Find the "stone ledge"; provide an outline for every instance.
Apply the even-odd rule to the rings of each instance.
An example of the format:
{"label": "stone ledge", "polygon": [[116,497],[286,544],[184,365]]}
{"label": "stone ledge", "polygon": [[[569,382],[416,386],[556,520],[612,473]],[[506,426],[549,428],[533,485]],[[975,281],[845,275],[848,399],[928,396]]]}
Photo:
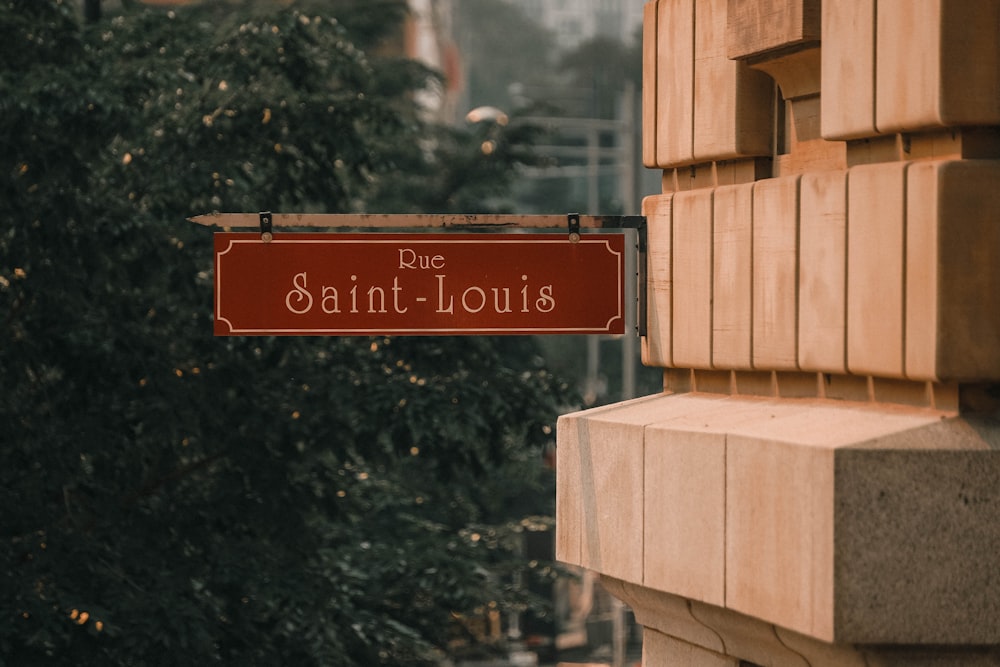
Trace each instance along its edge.
{"label": "stone ledge", "polygon": [[1000,645],[1000,530],[1000,455],[997,423],[963,418],[953,411],[820,399],[781,399],[694,393],[658,395],[561,417],[558,429],[557,505],[557,558],[643,588],[745,616],[810,639],[841,644],[872,643],[895,645]]}
{"label": "stone ledge", "polygon": [[775,667],[995,667],[1000,664],[1000,648],[983,646],[899,646],[834,644],[818,641],[738,613],[689,601],[679,597],[605,577],[601,585],[631,606],[638,621],[644,626],[644,665],[683,665],[687,667],[745,667],[749,665]]}

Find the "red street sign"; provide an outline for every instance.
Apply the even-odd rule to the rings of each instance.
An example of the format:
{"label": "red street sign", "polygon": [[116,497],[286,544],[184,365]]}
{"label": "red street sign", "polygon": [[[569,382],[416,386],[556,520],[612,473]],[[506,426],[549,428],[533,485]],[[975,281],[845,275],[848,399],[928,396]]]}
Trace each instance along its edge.
{"label": "red street sign", "polygon": [[508,233],[452,234],[344,234],[276,233],[269,243],[262,242],[260,233],[215,233],[215,335],[436,335],[487,334],[620,334],[625,332],[624,236],[620,234],[586,234],[572,244],[566,234]]}

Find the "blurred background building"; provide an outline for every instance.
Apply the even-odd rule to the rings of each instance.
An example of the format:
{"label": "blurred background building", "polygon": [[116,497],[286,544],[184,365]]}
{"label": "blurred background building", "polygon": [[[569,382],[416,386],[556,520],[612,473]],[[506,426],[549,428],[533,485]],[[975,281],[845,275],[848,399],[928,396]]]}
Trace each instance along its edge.
{"label": "blurred background building", "polygon": [[511,5],[519,9],[530,19],[543,26],[554,34],[556,47],[569,52],[595,36],[609,37],[626,43],[633,38],[636,29],[641,23],[643,0],[509,0]]}

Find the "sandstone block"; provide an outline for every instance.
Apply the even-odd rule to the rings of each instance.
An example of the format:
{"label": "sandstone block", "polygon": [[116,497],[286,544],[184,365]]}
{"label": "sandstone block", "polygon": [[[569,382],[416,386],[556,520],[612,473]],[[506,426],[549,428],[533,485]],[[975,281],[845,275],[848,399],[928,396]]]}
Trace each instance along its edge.
{"label": "sandstone block", "polygon": [[607,406],[560,417],[557,426],[557,511],[556,555],[558,559],[627,581],[642,581],[642,549],[630,549],[625,546],[642,544],[643,534],[644,426],[659,412],[655,398],[645,397],[613,406]]}
{"label": "sandstone block", "polygon": [[672,243],[673,313],[684,313],[683,317],[672,317],[673,362],[675,366],[690,368],[710,368],[712,351],[713,208],[713,191],[709,189],[675,193],[673,197],[673,236]]}
{"label": "sandstone block", "polygon": [[[983,450],[973,451],[907,450],[850,448],[838,451],[835,458],[836,497],[834,578],[836,583],[834,606],[835,639],[868,644],[988,644],[1000,642],[1000,598],[996,592],[1000,533],[995,529],[1000,515],[1000,452]],[[943,425],[937,445],[948,436]],[[954,424],[950,428],[965,430],[966,424]],[[970,429],[969,440],[977,437]]]}
{"label": "sandstone block", "polygon": [[693,160],[697,162],[717,161],[749,156],[770,155],[773,132],[773,112],[774,84],[767,75],[749,68],[746,63],[730,60],[727,54],[727,28],[728,0],[697,0],[695,4],[693,150]]}
{"label": "sandstone block", "polygon": [[905,198],[905,170],[908,163],[889,163],[854,167],[848,171],[847,362],[849,371],[856,374],[895,377],[903,377]]}
{"label": "sandstone block", "polygon": [[753,183],[715,188],[714,203],[713,253],[713,318],[712,363],[716,368],[737,369],[751,369],[752,298],[752,217]]}
{"label": "sandstone block", "polygon": [[693,432],[675,438],[672,432],[651,428],[647,431],[645,481],[648,485],[644,501],[644,585],[720,605],[724,604],[725,570],[725,435]]}
{"label": "sandstone block", "polygon": [[799,176],[758,181],[754,186],[753,203],[753,364],[755,368],[770,370],[796,370],[798,366],[797,342],[798,328],[798,260]]}
{"label": "sandstone block", "polygon": [[828,140],[843,140],[876,135],[875,114],[875,14],[876,0],[837,0],[837,2],[822,2],[821,119],[821,135]]}
{"label": "sandstone block", "polygon": [[655,100],[655,129],[656,145],[655,166],[662,168],[679,165],[690,164],[695,161],[693,139],[694,125],[694,24],[695,0],[657,0],[656,20],[657,24],[657,46],[655,76],[657,94]]}
{"label": "sandstone block", "polygon": [[658,40],[657,0],[645,3],[643,10],[642,39],[642,89],[641,93],[642,113],[642,136],[641,149],[643,165],[650,168],[657,167],[657,105],[658,99],[657,76]]}
{"label": "sandstone block", "polygon": [[643,214],[647,217],[647,333],[642,342],[642,362],[650,366],[672,367],[672,324],[673,302],[672,251],[672,195],[660,195],[645,198],[642,205]]}
{"label": "sandstone block", "polygon": [[655,665],[683,665],[687,667],[739,667],[741,663],[739,659],[710,651],[699,646],[681,641],[669,635],[646,629],[643,635],[643,664],[651,667]]}
{"label": "sandstone block", "polygon": [[727,38],[727,56],[732,59],[745,59],[757,57],[769,51],[784,51],[818,42],[821,36],[820,0],[728,0]]}
{"label": "sandstone block", "polygon": [[1000,3],[996,0],[879,0],[877,4],[876,33],[876,127],[880,133],[904,132],[933,127],[971,125],[994,125],[1000,122],[1000,44],[997,39],[997,26],[1000,22]]}
{"label": "sandstone block", "polygon": [[845,170],[803,174],[800,189],[800,230],[798,351],[800,368],[819,372],[846,373],[846,311],[847,231],[846,227],[847,201],[847,176]]}
{"label": "sandstone block", "polygon": [[[770,155],[773,134],[773,82],[764,74],[751,69],[744,63],[731,60],[726,55],[727,0],[658,0],[652,8],[649,3],[644,9],[644,34],[655,32],[655,39],[647,37],[644,49],[644,116],[644,164],[664,169],[719,160]],[[655,67],[649,72],[648,63],[655,58]]]}
{"label": "sandstone block", "polygon": [[913,163],[907,173],[906,286],[906,376],[915,379],[932,380],[997,381],[1000,377],[1000,308],[994,306],[1000,290],[1000,265],[995,256],[1000,244],[1000,160],[966,160]]}

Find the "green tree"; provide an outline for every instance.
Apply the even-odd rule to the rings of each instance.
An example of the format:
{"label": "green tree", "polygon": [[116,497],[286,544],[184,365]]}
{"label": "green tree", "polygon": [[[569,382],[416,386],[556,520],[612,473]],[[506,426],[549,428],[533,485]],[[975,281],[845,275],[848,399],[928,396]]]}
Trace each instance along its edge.
{"label": "green tree", "polygon": [[[530,339],[298,338],[212,338],[210,234],[184,221],[185,216],[211,210],[366,210],[399,182],[400,161],[416,159],[395,147],[414,145],[428,133],[409,96],[434,73],[394,57],[373,55],[402,15],[402,2],[380,2],[377,21],[369,4],[343,0],[243,15],[193,8],[168,12],[137,8],[82,26],[75,8],[63,0],[1,0],[0,10],[0,200],[6,210],[0,236],[0,607],[0,664],[174,665],[179,664],[423,665],[439,657],[463,630],[455,621],[491,604],[513,610],[529,600],[513,583],[518,532],[545,527],[529,514],[550,510],[552,479],[539,468],[540,450],[551,441],[557,406],[569,400],[566,387],[547,370]],[[432,150],[424,167],[427,208],[451,208],[479,185],[439,173],[449,163]],[[483,138],[473,132],[448,134],[455,153],[473,154]],[[524,157],[516,148],[496,154],[485,175],[498,174]]]}

